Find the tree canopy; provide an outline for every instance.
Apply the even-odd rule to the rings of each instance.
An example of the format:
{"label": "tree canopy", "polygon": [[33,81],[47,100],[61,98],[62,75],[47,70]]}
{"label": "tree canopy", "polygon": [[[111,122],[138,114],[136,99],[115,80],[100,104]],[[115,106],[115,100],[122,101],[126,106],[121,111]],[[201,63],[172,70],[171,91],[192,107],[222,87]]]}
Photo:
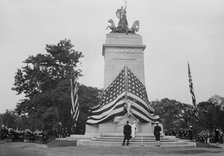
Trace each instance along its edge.
{"label": "tree canopy", "polygon": [[26,98],[31,98],[37,94],[46,92],[56,88],[60,81],[66,79],[70,78],[72,73],[75,73],[71,76],[77,76],[81,74],[81,70],[77,66],[80,62],[80,58],[83,58],[82,52],[76,51],[74,50],[70,40],[61,40],[58,44],[54,45],[46,45],[46,54],[40,54],[40,53],[35,56],[30,56],[22,63],[26,64],[20,69],[18,69],[15,77],[15,81],[13,89],[19,94],[24,93]]}
{"label": "tree canopy", "polygon": [[157,114],[160,116],[160,120],[162,123],[164,127],[164,129],[174,129],[189,128],[190,125],[194,127],[196,131],[200,131],[204,129],[207,129],[211,131],[215,129],[216,128],[220,128],[224,130],[224,122],[223,124],[224,112],[223,105],[224,101],[222,97],[220,96],[213,96],[206,101],[198,103],[197,108],[198,106],[198,116],[196,117],[193,106],[188,104],[185,104],[175,100],[171,100],[167,98],[151,102],[153,108],[155,108],[155,114]]}
{"label": "tree canopy", "polygon": [[13,89],[19,94],[25,94],[25,99],[21,100],[17,105],[16,112],[20,115],[22,115],[24,119],[27,123],[26,125],[30,128],[49,129],[56,126],[58,122],[62,122],[66,126],[71,126],[73,122],[70,115],[71,104],[70,89],[69,79],[81,76],[81,69],[79,68],[80,60],[83,56],[82,52],[74,50],[70,40],[61,40],[58,44],[52,45],[47,44],[45,49],[47,53],[43,54],[40,53],[35,56],[30,56],[22,63],[26,64],[19,69],[18,69],[15,76],[15,81]]}
{"label": "tree canopy", "polygon": [[165,98],[159,101],[152,101],[152,107],[155,108],[155,114],[158,114],[160,117],[160,119],[165,129],[180,128],[188,128],[194,121],[195,123],[195,117],[193,113],[193,106],[185,104],[175,100],[171,100],[167,98]]}

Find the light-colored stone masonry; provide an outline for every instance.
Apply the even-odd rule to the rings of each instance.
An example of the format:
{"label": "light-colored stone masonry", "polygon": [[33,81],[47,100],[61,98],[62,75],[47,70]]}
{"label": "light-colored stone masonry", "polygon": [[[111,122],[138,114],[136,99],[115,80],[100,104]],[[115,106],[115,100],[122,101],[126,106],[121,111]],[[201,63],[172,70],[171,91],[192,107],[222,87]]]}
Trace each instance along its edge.
{"label": "light-colored stone masonry", "polygon": [[106,35],[106,42],[107,43],[103,44],[103,49],[102,53],[104,57],[105,62],[104,75],[104,88],[105,88],[110,85],[110,84],[115,78],[123,68],[124,66],[128,66],[138,79],[144,84],[145,84],[144,65],[144,59],[143,52],[146,46],[142,44],[142,38],[140,35],[136,34],[113,33],[112,33],[110,33]]}

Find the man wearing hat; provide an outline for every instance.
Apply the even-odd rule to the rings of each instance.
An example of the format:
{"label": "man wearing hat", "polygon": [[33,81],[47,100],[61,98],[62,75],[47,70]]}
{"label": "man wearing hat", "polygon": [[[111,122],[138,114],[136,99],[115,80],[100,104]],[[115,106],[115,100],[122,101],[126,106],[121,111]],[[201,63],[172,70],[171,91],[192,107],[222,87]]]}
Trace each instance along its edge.
{"label": "man wearing hat", "polygon": [[124,127],[123,132],[124,136],[123,145],[122,143],[123,147],[125,144],[126,139],[127,141],[127,145],[126,143],[127,147],[129,145],[129,141],[131,138],[131,126],[129,125],[129,121],[127,121],[125,126]]}
{"label": "man wearing hat", "polygon": [[159,123],[160,122],[156,121],[156,126],[154,128],[154,134],[157,144],[157,146],[160,146],[160,138],[161,126],[160,128]]}

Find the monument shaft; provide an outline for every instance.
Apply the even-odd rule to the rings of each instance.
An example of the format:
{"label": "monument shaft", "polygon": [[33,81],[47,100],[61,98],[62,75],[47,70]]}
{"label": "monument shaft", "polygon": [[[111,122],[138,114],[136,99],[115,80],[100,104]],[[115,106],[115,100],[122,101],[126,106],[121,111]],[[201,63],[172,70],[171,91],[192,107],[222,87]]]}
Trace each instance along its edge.
{"label": "monument shaft", "polygon": [[104,57],[105,62],[104,77],[104,89],[108,87],[118,74],[120,71],[124,66],[128,66],[135,74],[140,81],[145,85],[144,66],[144,56],[143,58],[144,53],[143,53],[146,46],[142,44],[142,38],[140,35],[136,34],[115,33],[111,33],[106,35],[106,42],[103,46],[103,50],[102,54]]}

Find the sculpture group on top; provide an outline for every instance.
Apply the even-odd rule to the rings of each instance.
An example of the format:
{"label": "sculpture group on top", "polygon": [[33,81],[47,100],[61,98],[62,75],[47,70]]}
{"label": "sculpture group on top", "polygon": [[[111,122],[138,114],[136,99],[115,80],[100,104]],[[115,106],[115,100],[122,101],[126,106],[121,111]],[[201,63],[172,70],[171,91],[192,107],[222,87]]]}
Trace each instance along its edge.
{"label": "sculpture group on top", "polygon": [[111,33],[124,33],[128,34],[129,33],[134,34],[139,31],[139,20],[137,20],[135,21],[130,29],[128,27],[128,23],[126,15],[127,11],[126,12],[127,6],[126,0],[125,2],[125,7],[122,6],[121,8],[116,11],[116,15],[119,19],[119,22],[117,28],[115,25],[113,20],[111,19],[107,21],[111,24],[107,27],[107,29],[111,29]]}

